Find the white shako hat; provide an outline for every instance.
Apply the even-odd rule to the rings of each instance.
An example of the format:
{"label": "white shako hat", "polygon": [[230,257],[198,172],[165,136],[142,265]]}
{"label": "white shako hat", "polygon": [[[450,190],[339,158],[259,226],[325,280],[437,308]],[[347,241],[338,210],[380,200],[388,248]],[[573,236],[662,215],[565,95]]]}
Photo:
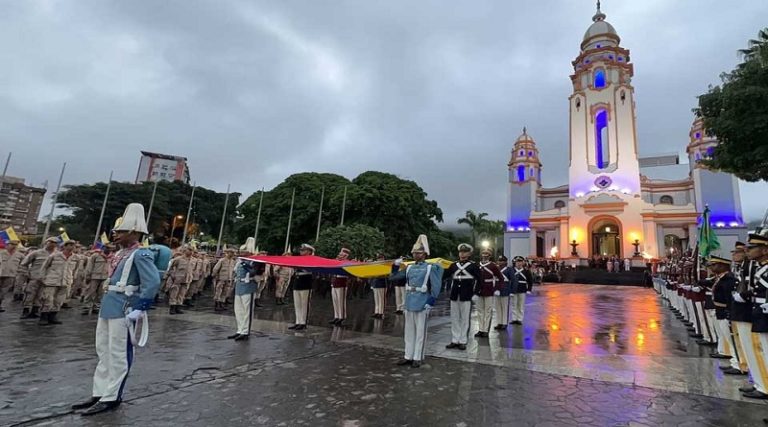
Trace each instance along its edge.
{"label": "white shako hat", "polygon": [[136,232],[144,234],[148,234],[148,232],[143,205],[139,203],[131,203],[126,208],[121,218],[119,218],[114,228],[114,231],[123,231]]}
{"label": "white shako hat", "polygon": [[243,251],[249,253],[254,253],[256,252],[255,247],[255,238],[253,237],[248,237],[246,240],[245,244],[244,244],[240,247],[240,251]]}
{"label": "white shako hat", "polygon": [[423,252],[428,255],[430,254],[429,246],[427,236],[422,234],[417,239],[412,248],[411,253],[418,252]]}

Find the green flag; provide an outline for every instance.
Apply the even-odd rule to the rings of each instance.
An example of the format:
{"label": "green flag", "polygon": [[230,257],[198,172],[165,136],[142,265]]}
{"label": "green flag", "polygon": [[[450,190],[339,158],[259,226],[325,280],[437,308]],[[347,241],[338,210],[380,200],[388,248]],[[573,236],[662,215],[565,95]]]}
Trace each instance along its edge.
{"label": "green flag", "polygon": [[699,230],[698,243],[699,252],[700,256],[706,259],[715,251],[720,248],[720,244],[716,235],[711,228],[710,217],[710,211],[708,206],[705,206]]}

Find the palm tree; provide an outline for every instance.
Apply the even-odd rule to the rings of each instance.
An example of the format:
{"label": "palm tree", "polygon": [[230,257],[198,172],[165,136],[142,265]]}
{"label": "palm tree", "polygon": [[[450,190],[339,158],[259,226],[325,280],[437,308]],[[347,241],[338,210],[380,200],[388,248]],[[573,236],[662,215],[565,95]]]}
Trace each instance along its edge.
{"label": "palm tree", "polygon": [[749,40],[747,49],[741,49],[738,51],[745,61],[745,62],[757,59],[765,66],[768,62],[768,28],[764,28],[758,32],[758,38]]}
{"label": "palm tree", "polygon": [[486,212],[476,213],[472,210],[468,210],[463,218],[458,219],[457,224],[465,224],[469,226],[471,231],[472,237],[472,245],[476,247],[477,235],[482,229],[484,223],[489,221],[487,220],[483,219],[489,215]]}

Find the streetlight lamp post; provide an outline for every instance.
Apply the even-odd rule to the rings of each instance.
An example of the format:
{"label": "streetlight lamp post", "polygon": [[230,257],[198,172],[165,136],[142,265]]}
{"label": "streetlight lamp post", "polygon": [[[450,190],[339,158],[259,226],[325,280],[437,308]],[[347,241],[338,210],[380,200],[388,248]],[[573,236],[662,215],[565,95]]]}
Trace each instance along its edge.
{"label": "streetlight lamp post", "polygon": [[184,218],[182,215],[175,215],[172,222],[171,239],[174,237],[174,233],[177,225],[177,220],[180,220]]}

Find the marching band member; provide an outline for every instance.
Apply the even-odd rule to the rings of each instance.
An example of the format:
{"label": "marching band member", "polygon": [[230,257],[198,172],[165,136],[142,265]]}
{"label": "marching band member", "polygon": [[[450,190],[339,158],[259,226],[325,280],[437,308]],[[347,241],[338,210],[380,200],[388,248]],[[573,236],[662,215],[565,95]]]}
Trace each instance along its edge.
{"label": "marching band member", "polygon": [[[257,290],[258,284],[262,281],[266,268],[265,264],[238,258],[234,274],[235,286],[234,308],[237,331],[236,333],[227,337],[236,341],[249,340],[252,315],[254,294]],[[253,255],[255,248],[255,239],[252,237],[248,237],[245,244],[240,249],[240,256],[245,257]]]}
{"label": "marching band member", "polygon": [[[328,323],[338,326],[342,326],[345,319],[346,319],[347,297],[347,288],[348,276],[344,275],[334,275],[331,280],[332,299],[334,311],[334,318]],[[349,260],[350,250],[346,248],[342,248],[336,258],[339,261]]]}
{"label": "marching band member", "polygon": [[477,337],[488,337],[492,320],[493,309],[495,297],[500,295],[500,291],[504,284],[504,277],[501,273],[499,268],[490,258],[492,253],[490,249],[486,248],[481,253],[481,261],[479,262],[480,278],[477,284],[475,292],[477,296],[477,310],[479,315],[479,323],[478,332],[474,335]]}
{"label": "marching band member", "polygon": [[513,284],[515,280],[512,270],[508,265],[508,261],[507,257],[503,255],[499,255],[497,259],[497,264],[504,278],[504,282],[499,295],[495,297],[496,301],[495,308],[497,319],[497,325],[493,329],[500,330],[506,330],[509,320],[509,314],[510,296]]}

